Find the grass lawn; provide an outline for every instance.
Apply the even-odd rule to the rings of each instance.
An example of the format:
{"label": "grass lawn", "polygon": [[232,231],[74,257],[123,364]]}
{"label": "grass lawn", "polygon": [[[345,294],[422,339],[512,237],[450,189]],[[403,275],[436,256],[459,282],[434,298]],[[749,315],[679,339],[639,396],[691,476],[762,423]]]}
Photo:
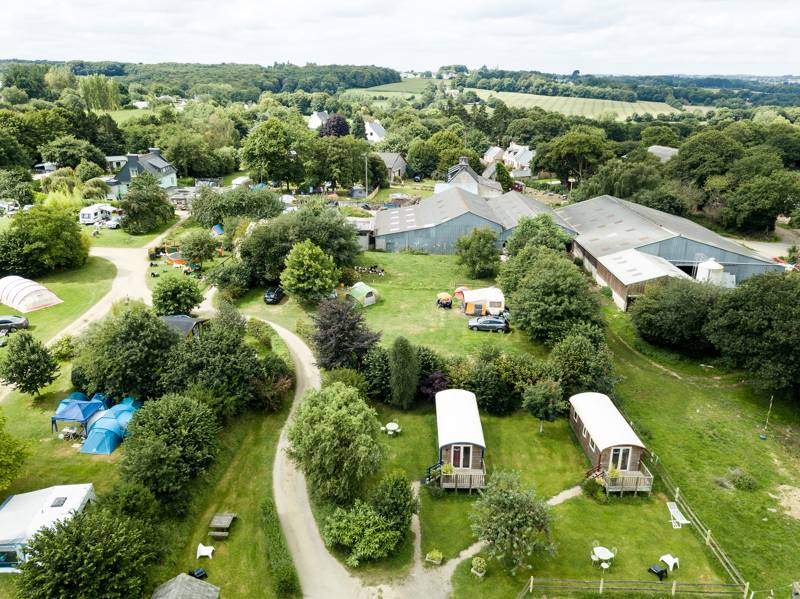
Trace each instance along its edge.
{"label": "grass lawn", "polygon": [[459,565],[453,578],[454,590],[453,596],[458,599],[479,596],[491,599],[513,597],[520,591],[530,576],[549,578],[599,580],[601,571],[590,563],[591,544],[596,539],[602,546],[618,548],[618,554],[605,580],[656,580],[646,570],[667,552],[680,557],[680,568],[672,573],[668,579],[689,582],[727,582],[695,533],[688,527],[673,529],[667,518],[666,498],[660,494],[649,497],[614,499],[608,504],[602,505],[584,496],[579,496],[553,508],[553,540],[557,546],[554,556],[543,555],[534,559],[532,569],[520,569],[516,576],[511,576],[497,561],[489,561],[486,577],[480,581],[469,572],[471,564],[467,561]]}
{"label": "grass lawn", "polygon": [[115,229],[100,229],[100,235],[97,237],[91,237],[90,232],[92,227],[85,227],[91,241],[92,245],[98,247],[123,248],[142,248],[172,226],[178,221],[178,217],[176,216],[150,233],[141,235],[133,235],[125,231],[121,228]]}
{"label": "grass lawn", "polygon": [[615,113],[618,120],[623,120],[634,113],[643,114],[670,114],[679,112],[668,104],[659,102],[630,102],[599,99],[557,96],[546,96],[514,92],[500,92],[482,89],[470,88],[483,100],[493,97],[498,98],[510,107],[530,108],[539,107],[547,111],[558,112],[570,116],[583,116],[591,118],[597,118],[604,114]]}
{"label": "grass lawn", "polygon": [[[54,306],[25,314],[30,323],[30,330],[35,336],[44,341],[48,340],[76,319],[104,296],[110,289],[117,270],[110,261],[96,257],[90,257],[86,265],[81,268],[47,275],[35,279],[54,292],[63,302]],[[4,314],[22,314],[3,305],[0,309]]]}
{"label": "grass lawn", "polygon": [[[398,335],[406,336],[412,343],[428,345],[446,354],[472,353],[480,346],[492,344],[508,351],[526,351],[539,355],[544,355],[544,348],[534,344],[522,333],[515,331],[508,335],[469,331],[466,318],[458,309],[445,310],[435,307],[436,294],[442,291],[453,292],[456,287],[464,285],[475,288],[492,284],[490,280],[473,280],[462,273],[453,256],[415,255],[400,253],[366,252],[360,256],[358,262],[364,265],[378,264],[387,274],[383,277],[365,274],[363,280],[376,288],[381,298],[378,303],[365,309],[366,321],[373,330],[382,332],[382,343],[389,345]],[[310,313],[289,296],[276,306],[266,306],[262,301],[263,289],[254,289],[244,296],[238,305],[245,314],[272,320],[294,331],[299,318],[310,323]]]}
{"label": "grass lawn", "polygon": [[[742,379],[742,374],[703,368],[679,358],[669,358],[670,353],[652,348],[645,355],[632,348],[650,348],[645,342],[636,339],[627,316],[609,308],[606,315],[610,326],[609,344],[615,355],[615,365],[622,379],[615,389],[628,415],[636,423],[645,442],[658,455],[685,497],[737,566],[753,588],[774,588],[789,584],[795,577],[800,521],[787,514],[780,502],[780,485],[800,490],[800,410],[795,406],[775,400],[766,442],[760,439],[770,397],[754,392]],[[731,468],[742,468],[756,479],[757,487],[754,491],[732,490],[719,485],[719,481],[729,475]],[[665,364],[675,375],[653,365],[652,360]]]}
{"label": "grass lawn", "polygon": [[100,111],[102,113],[109,114],[118,125],[126,123],[136,118],[149,116],[156,112],[152,109],[133,109],[131,110],[122,110]]}

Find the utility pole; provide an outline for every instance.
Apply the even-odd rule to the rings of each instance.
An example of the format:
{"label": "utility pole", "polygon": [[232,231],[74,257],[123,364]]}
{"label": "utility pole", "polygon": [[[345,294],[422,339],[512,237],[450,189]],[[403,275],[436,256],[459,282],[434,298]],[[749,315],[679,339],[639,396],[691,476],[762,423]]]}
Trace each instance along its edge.
{"label": "utility pole", "polygon": [[369,195],[368,182],[368,154],[364,154],[365,164],[365,191],[367,195]]}

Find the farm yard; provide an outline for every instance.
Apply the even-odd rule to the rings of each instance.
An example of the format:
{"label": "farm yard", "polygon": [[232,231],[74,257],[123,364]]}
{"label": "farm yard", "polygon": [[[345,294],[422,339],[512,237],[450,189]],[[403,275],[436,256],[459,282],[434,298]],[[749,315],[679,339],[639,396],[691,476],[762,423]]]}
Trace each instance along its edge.
{"label": "farm yard", "polygon": [[597,119],[612,113],[616,115],[617,120],[622,120],[634,114],[670,114],[679,112],[668,104],[659,102],[630,102],[599,99],[558,96],[546,96],[513,92],[498,92],[484,89],[470,88],[483,100],[487,100],[492,97],[498,98],[510,107],[529,108],[538,107],[548,111],[558,112],[568,116],[580,116]]}

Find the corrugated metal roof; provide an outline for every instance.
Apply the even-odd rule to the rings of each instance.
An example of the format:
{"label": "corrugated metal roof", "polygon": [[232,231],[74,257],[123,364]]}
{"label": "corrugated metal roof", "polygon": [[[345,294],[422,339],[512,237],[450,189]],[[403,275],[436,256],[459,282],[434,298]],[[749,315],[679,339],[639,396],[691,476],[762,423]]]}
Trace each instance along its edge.
{"label": "corrugated metal roof", "polygon": [[770,263],[742,245],[723,237],[688,219],[660,211],[611,196],[603,195],[558,209],[555,213],[561,216],[578,233],[577,242],[595,257],[603,256],[627,249],[638,248],[679,236],[767,263]]}
{"label": "corrugated metal roof", "polygon": [[599,262],[605,266],[623,285],[628,285],[669,276],[679,278],[691,278],[677,267],[665,259],[658,256],[650,255],[635,249],[629,249],[597,258]]}
{"label": "corrugated metal roof", "polygon": [[504,228],[509,229],[515,227],[522,217],[531,217],[540,214],[549,214],[557,224],[566,229],[573,230],[568,223],[549,206],[533,198],[512,190],[498,197],[490,198],[486,201],[497,216]]}

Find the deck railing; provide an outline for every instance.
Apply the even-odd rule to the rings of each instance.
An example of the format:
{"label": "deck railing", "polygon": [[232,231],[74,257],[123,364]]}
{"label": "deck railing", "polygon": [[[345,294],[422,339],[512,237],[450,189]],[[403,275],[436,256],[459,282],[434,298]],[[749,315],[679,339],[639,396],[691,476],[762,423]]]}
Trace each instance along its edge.
{"label": "deck railing", "polygon": [[480,470],[472,470],[465,472],[456,471],[451,474],[446,474],[442,473],[440,477],[440,484],[442,488],[451,489],[466,489],[470,490],[483,488],[485,485],[486,472],[484,467]]}
{"label": "deck railing", "polygon": [[627,474],[620,472],[616,477],[611,477],[608,471],[604,470],[601,472],[607,492],[650,492],[653,484],[653,475],[644,463],[640,462],[639,470],[633,474]]}

